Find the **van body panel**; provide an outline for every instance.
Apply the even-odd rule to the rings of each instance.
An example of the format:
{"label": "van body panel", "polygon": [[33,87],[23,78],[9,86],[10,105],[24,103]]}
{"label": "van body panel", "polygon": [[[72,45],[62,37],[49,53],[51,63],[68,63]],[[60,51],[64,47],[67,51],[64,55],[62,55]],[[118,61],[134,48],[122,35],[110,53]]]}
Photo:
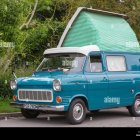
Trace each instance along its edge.
{"label": "van body panel", "polygon": [[[26,101],[20,101],[17,97],[17,101],[14,102],[16,103],[29,104],[36,104],[40,105],[42,104],[47,105],[60,106],[64,106],[64,111],[68,111],[70,105],[73,100],[78,97],[83,99],[85,100],[87,104],[88,110],[95,110],[107,108],[119,107],[124,106],[128,106],[132,105],[134,100],[136,96],[140,94],[140,53],[123,52],[101,51],[94,52],[92,51],[87,55],[83,65],[83,70],[80,72],[71,72],[67,74],[65,74],[62,72],[51,72],[53,73],[46,72],[35,72],[32,76],[28,77],[20,78],[15,79],[17,83],[17,89],[13,92],[15,93],[13,94],[18,96],[18,90],[21,89],[26,89],[51,90],[53,94],[53,100],[52,102],[48,102]],[[108,71],[108,68],[106,60],[106,56],[111,56],[124,56],[125,58],[127,70],[123,72],[112,72]],[[85,71],[88,60],[91,55],[101,55],[102,62],[102,66],[103,72],[91,73]],[[58,78],[61,82],[61,88],[62,90],[58,92],[53,90],[53,80]],[[57,96],[59,96],[62,98],[62,102],[57,104],[56,99]]]}

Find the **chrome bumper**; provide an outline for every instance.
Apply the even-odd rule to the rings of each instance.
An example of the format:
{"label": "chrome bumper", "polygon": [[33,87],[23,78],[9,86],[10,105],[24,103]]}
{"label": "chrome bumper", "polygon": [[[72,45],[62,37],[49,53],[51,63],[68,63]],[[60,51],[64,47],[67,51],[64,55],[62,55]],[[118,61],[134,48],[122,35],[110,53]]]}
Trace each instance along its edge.
{"label": "chrome bumper", "polygon": [[35,109],[31,108],[24,108],[24,106],[26,103],[25,104],[21,103],[13,103],[15,102],[11,103],[10,104],[11,107],[20,108],[34,110],[47,111],[64,111],[64,106],[60,105],[58,106],[48,105],[39,105],[35,104],[36,108]]}

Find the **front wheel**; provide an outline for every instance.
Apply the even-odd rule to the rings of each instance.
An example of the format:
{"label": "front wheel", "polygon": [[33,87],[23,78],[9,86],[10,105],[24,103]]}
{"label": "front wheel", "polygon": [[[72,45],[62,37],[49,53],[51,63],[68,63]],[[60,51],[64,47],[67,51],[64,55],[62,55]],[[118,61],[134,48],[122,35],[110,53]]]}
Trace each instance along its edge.
{"label": "front wheel", "polygon": [[136,96],[136,97],[132,106],[127,107],[129,112],[131,116],[138,117],[140,117],[140,96]]}
{"label": "front wheel", "polygon": [[73,100],[70,106],[66,116],[69,123],[75,125],[73,124],[78,124],[82,123],[85,119],[86,115],[86,107],[84,101],[81,99],[77,99]]}

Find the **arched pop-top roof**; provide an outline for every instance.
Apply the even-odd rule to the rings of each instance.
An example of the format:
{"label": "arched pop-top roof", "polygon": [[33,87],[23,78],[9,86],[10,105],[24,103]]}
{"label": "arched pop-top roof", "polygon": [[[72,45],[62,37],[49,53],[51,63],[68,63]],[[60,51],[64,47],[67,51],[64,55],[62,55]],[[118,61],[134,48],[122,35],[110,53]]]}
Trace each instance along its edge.
{"label": "arched pop-top roof", "polygon": [[63,47],[80,47],[90,45],[96,45],[103,51],[140,51],[139,45],[138,41],[134,32],[131,28],[130,26],[125,19],[129,18],[128,17],[127,15],[121,14],[99,10],[82,7],[79,7],[71,19],[66,28],[62,36],[58,45],[58,48]]}

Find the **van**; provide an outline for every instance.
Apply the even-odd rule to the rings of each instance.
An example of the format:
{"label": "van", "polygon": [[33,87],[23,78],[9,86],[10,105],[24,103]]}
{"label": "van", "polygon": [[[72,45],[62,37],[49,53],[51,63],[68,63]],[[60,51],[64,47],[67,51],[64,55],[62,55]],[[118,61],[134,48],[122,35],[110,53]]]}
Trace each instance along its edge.
{"label": "van", "polygon": [[[127,107],[131,115],[136,117],[140,117],[140,51],[139,46],[133,46],[133,43],[125,44],[127,39],[126,35],[130,34],[130,41],[138,43],[135,35],[131,28],[124,19],[125,15],[92,9],[82,7],[78,9],[70,21],[61,38],[57,48],[53,48],[45,50],[43,60],[32,76],[20,78],[16,78],[11,81],[10,85],[14,95],[13,98],[15,102],[9,103],[14,107],[21,108],[21,111],[24,117],[29,118],[36,118],[42,111],[48,113],[49,111],[57,113],[61,112],[65,114],[67,119],[70,124],[79,124],[83,122],[86,116],[87,111],[96,112],[102,109],[120,107]],[[81,19],[82,17],[90,19],[89,22],[85,22],[85,19]],[[96,26],[103,23],[101,22],[105,22],[105,26]],[[85,24],[89,25],[89,33],[88,31],[88,27],[83,25]],[[119,27],[123,32],[118,31]],[[91,29],[96,27],[96,31]],[[82,32],[87,32],[86,34],[82,34]],[[73,36],[77,34],[77,38]]]}

